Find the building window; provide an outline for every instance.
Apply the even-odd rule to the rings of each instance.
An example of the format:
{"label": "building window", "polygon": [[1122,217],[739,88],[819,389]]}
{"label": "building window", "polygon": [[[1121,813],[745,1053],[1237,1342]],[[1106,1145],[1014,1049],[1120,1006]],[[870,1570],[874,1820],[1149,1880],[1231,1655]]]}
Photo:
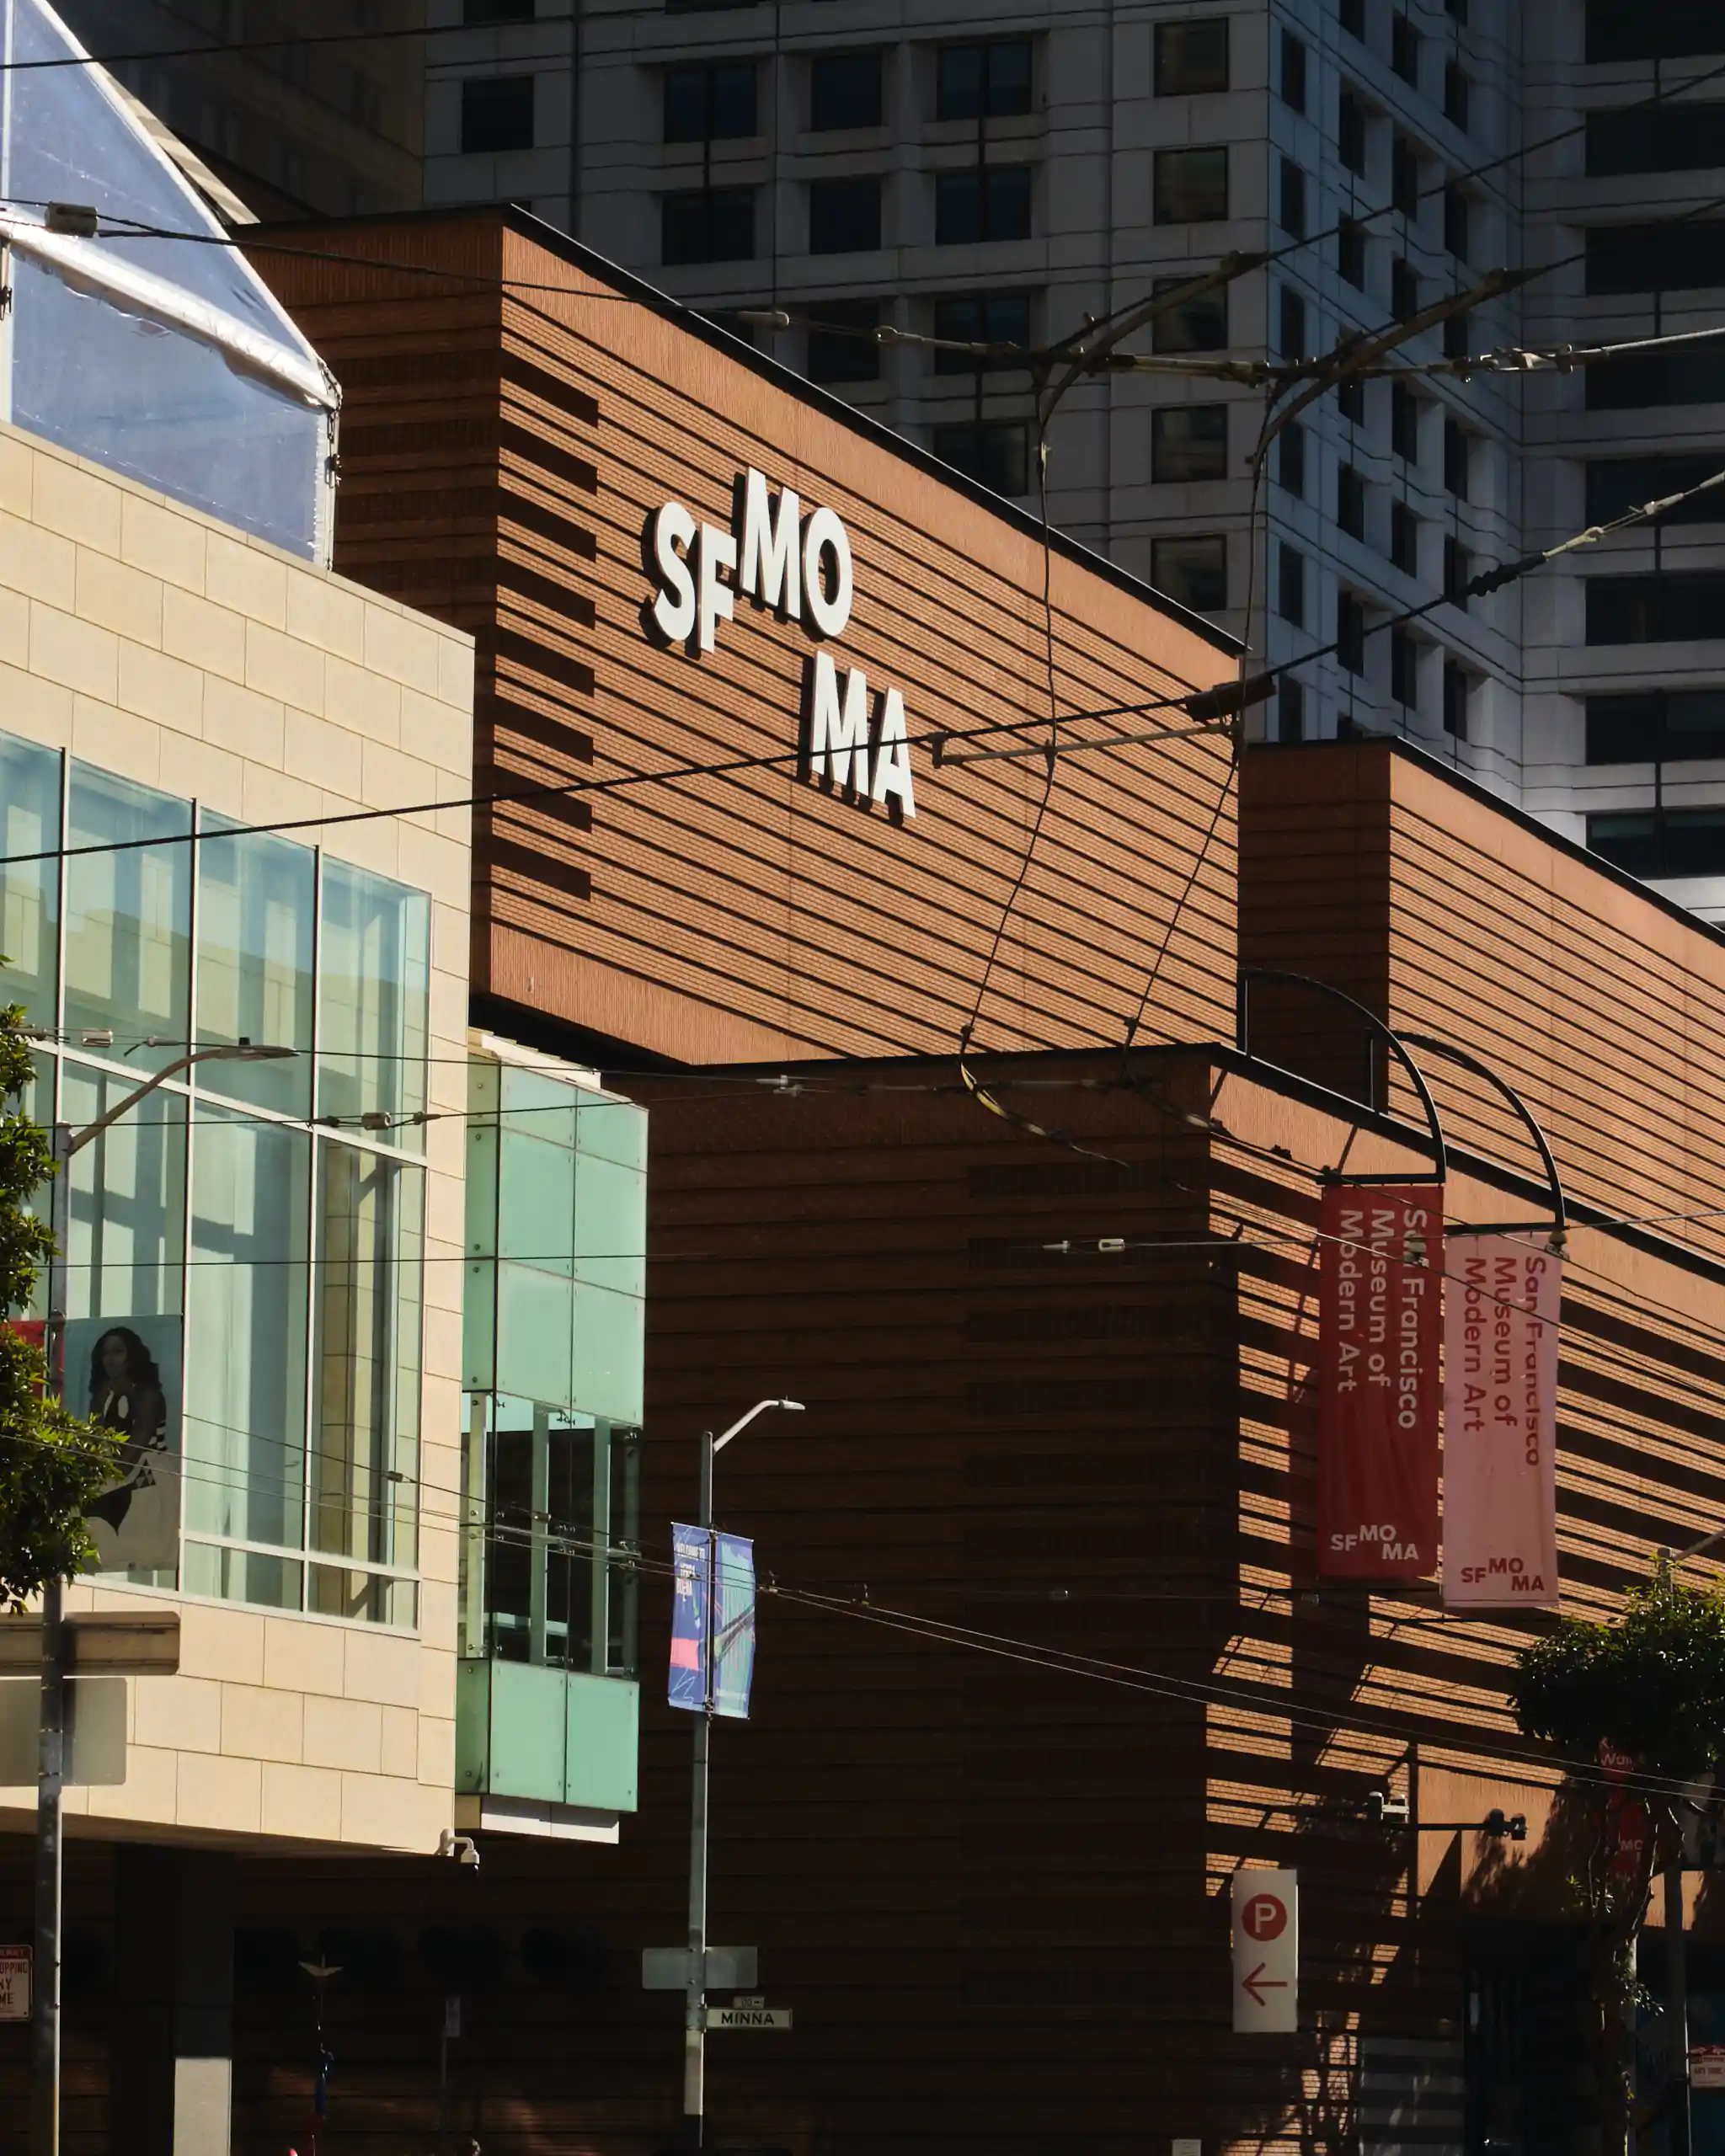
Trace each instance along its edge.
{"label": "building window", "polygon": [[1725,688],[1675,691],[1652,691],[1589,697],[1586,701],[1586,757],[1589,764],[1658,763],[1725,758]]}
{"label": "building window", "polygon": [[1171,599],[1199,614],[1222,611],[1227,605],[1226,539],[1221,535],[1158,538],[1151,545],[1151,581],[1155,587]]}
{"label": "building window", "polygon": [[[1182,302],[1167,312],[1155,317],[1151,323],[1152,349],[1157,355],[1225,350],[1228,344],[1226,289],[1220,288]],[[1180,278],[1157,278],[1152,284],[1153,296],[1162,296],[1190,280]]]}
{"label": "building window", "polygon": [[1391,165],[1391,193],[1393,207],[1405,216],[1417,216],[1419,200],[1419,157],[1417,146],[1407,136],[1398,133],[1393,140]]}
{"label": "building window", "polygon": [[1418,275],[1412,264],[1403,257],[1392,258],[1391,268],[1391,312],[1396,321],[1405,323],[1418,312],[1420,305]]}
{"label": "building window", "polygon": [[1350,217],[1339,221],[1337,232],[1337,268],[1342,280],[1358,289],[1364,290],[1366,281],[1366,236],[1365,226]]}
{"label": "building window", "polygon": [[1306,173],[1292,161],[1284,156],[1280,160],[1279,219],[1282,227],[1293,238],[1304,240],[1307,233]]}
{"label": "building window", "polygon": [[661,260],[669,266],[749,259],[754,256],[754,190],[747,188],[681,190],[661,196]]}
{"label": "building window", "polygon": [[1391,64],[1394,72],[1410,85],[1417,88],[1418,84],[1421,40],[1417,28],[1407,16],[1397,13],[1391,20]]}
{"label": "building window", "polygon": [[960,422],[937,426],[933,433],[933,453],[945,463],[997,494],[1011,498],[1023,497],[1029,489],[1028,428],[1022,421]]}
{"label": "building window", "polygon": [[1344,168],[1358,176],[1365,176],[1367,160],[1367,114],[1357,94],[1350,88],[1343,88],[1339,97],[1337,143],[1338,157]]}
{"label": "building window", "polygon": [[1281,285],[1278,293],[1279,334],[1278,341],[1279,354],[1284,360],[1300,360],[1309,356],[1306,305],[1304,296],[1287,285]]}
{"label": "building window", "polygon": [[1418,462],[1419,403],[1413,390],[1404,382],[1397,382],[1391,384],[1391,434],[1392,452],[1402,461],[1415,464]]}
{"label": "building window", "polygon": [[883,55],[878,50],[858,53],[817,55],[810,66],[810,127],[816,132],[879,126],[883,117]]}
{"label": "building window", "polygon": [[1459,62],[1452,60],[1445,63],[1444,109],[1446,120],[1464,133],[1469,129],[1471,87],[1469,77]]}
{"label": "building window", "polygon": [[754,63],[676,67],[667,70],[664,80],[664,135],[668,143],[752,136],[757,131],[756,93],[757,70]]}
{"label": "building window", "polygon": [[1588,818],[1589,848],[1621,871],[1644,880],[1717,877],[1725,873],[1725,809],[1704,809],[1594,814]]}
{"label": "building window", "polygon": [[1445,536],[1443,555],[1443,588],[1445,600],[1465,610],[1470,599],[1467,587],[1471,573],[1470,555],[1464,543],[1452,533]]}
{"label": "building window", "polygon": [[1298,549],[1285,542],[1279,544],[1278,557],[1277,609],[1279,618],[1296,627],[1304,627],[1306,620],[1306,561]]}
{"label": "building window", "polygon": [[1586,581],[1586,638],[1589,645],[1616,645],[1718,640],[1725,626],[1725,572],[1662,572],[1646,575],[1589,578]]}
{"label": "building window", "polygon": [[1393,566],[1409,576],[1418,574],[1418,520],[1405,501],[1397,500],[1391,504],[1390,556]]}
{"label": "building window", "polygon": [[1469,0],[1445,0],[1445,10],[1451,19],[1462,25],[1466,25],[1469,20]]}
{"label": "building window", "polygon": [[1725,285],[1725,221],[1695,219],[1672,222],[1590,227],[1586,235],[1586,291],[1592,296],[1634,291],[1696,289]]}
{"label": "building window", "polygon": [[1338,18],[1340,28],[1355,40],[1363,43],[1366,38],[1365,0],[1338,0]]}
{"label": "building window", "polygon": [[1598,362],[1584,368],[1586,409],[1592,410],[1648,409],[1696,403],[1725,403],[1725,340]]}
{"label": "building window", "polygon": [[1585,59],[1589,64],[1643,61],[1715,55],[1725,50],[1725,26],[1722,26],[1717,0],[1587,0],[1585,13]]}
{"label": "building window", "polygon": [[1295,677],[1284,675],[1279,680],[1277,697],[1277,739],[1284,744],[1298,744],[1306,737],[1304,686]]}
{"label": "building window", "polygon": [[1228,217],[1228,152],[1226,147],[1157,151],[1154,158],[1155,190],[1154,217],[1156,224],[1222,221]]}
{"label": "building window", "polygon": [[1032,49],[1028,40],[946,46],[939,51],[937,66],[937,120],[959,120],[1028,115],[1032,109]]}
{"label": "building window", "polygon": [[936,242],[942,245],[962,245],[1022,239],[1031,236],[1031,171],[1022,165],[940,173],[936,179]]}
{"label": "building window", "polygon": [[1343,589],[1338,591],[1337,607],[1336,650],[1338,664],[1348,673],[1358,676],[1365,672],[1365,614],[1363,602],[1354,594]]}
{"label": "building window", "polygon": [[881,246],[882,209],[882,183],[877,176],[869,175],[811,182],[809,189],[809,251],[814,254],[873,251]]}
{"label": "building window", "polygon": [[[1608,523],[1633,507],[1688,490],[1713,476],[1722,464],[1717,453],[1591,460],[1586,466],[1586,515],[1589,525]],[[1664,512],[1659,520],[1661,526],[1725,522],[1725,486],[1696,496],[1680,507]]]}
{"label": "building window", "polygon": [[1469,707],[1471,685],[1465,670],[1453,659],[1445,659],[1443,675],[1443,723],[1445,733],[1460,743],[1469,739]]}
{"label": "building window", "polygon": [[1408,709],[1418,707],[1418,643],[1407,631],[1398,628],[1391,632],[1390,644],[1391,694],[1393,701]]}
{"label": "building window", "polygon": [[1365,483],[1362,475],[1354,466],[1343,464],[1338,469],[1337,521],[1342,531],[1352,536],[1363,540],[1365,535]]}
{"label": "building window", "polygon": [[460,144],[462,155],[502,153],[531,148],[534,141],[534,77],[531,75],[467,78],[462,83]]}
{"label": "building window", "polygon": [[936,350],[932,370],[937,374],[964,374],[1023,366],[1030,340],[1030,302],[1028,294],[953,294],[935,301],[933,333],[937,339],[955,344],[1010,345],[1020,348],[1020,353],[1006,352],[987,357],[962,351]]}
{"label": "building window", "polygon": [[462,23],[465,27],[495,27],[531,22],[535,18],[535,0],[463,0]]}
{"label": "building window", "polygon": [[825,385],[865,382],[879,378],[881,346],[873,334],[881,320],[881,306],[879,299],[820,299],[810,303],[811,320],[808,332],[807,371],[809,380]]}
{"label": "building window", "polygon": [[1227,476],[1227,407],[1224,403],[1162,407],[1152,412],[1152,480],[1159,483],[1220,480]]}
{"label": "building window", "polygon": [[1589,176],[1612,176],[1717,168],[1725,164],[1725,103],[1687,101],[1591,112],[1586,115],[1586,170]]}
{"label": "building window", "polygon": [[1444,482],[1446,491],[1459,500],[1470,499],[1471,440],[1461,423],[1446,416],[1444,427]]}
{"label": "building window", "polygon": [[1443,195],[1445,246],[1449,253],[1463,262],[1471,258],[1471,200],[1458,184],[1452,182],[1445,185]]}
{"label": "building window", "polygon": [[1297,420],[1284,424],[1278,438],[1279,446],[1278,480],[1282,488],[1295,498],[1304,499],[1306,492],[1307,435],[1305,427]]}
{"label": "building window", "polygon": [[1445,358],[1455,359],[1467,356],[1471,350],[1471,311],[1464,310],[1446,316],[1441,324],[1443,349]]}
{"label": "building window", "polygon": [[1336,395],[1338,412],[1343,419],[1350,424],[1364,425],[1366,419],[1365,383],[1362,378],[1354,376],[1337,384]]}
{"label": "building window", "polygon": [[1284,27],[1280,37],[1281,71],[1281,95],[1284,102],[1294,111],[1303,115],[1307,108],[1307,51],[1304,43],[1290,30]]}
{"label": "building window", "polygon": [[1158,97],[1224,92],[1229,88],[1228,17],[1222,15],[1194,21],[1157,24],[1154,32],[1155,93]]}

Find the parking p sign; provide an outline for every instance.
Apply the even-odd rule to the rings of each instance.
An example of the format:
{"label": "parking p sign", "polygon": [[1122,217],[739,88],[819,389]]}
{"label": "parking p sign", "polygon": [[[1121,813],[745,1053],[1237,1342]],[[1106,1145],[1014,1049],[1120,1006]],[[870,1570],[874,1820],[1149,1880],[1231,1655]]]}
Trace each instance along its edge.
{"label": "parking p sign", "polygon": [[1231,1891],[1233,2028],[1236,2033],[1287,2034],[1297,2031],[1298,1908],[1296,1873],[1289,1870],[1241,1870],[1234,1875]]}

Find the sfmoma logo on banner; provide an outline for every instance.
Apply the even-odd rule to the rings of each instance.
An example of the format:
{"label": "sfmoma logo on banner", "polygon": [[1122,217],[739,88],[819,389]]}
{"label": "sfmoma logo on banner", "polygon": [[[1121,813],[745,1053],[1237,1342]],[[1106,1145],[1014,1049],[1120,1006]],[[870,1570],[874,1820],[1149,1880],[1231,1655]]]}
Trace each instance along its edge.
{"label": "sfmoma logo on banner", "polygon": [[841,666],[825,644],[841,638],[850,622],[855,600],[855,574],[848,533],[832,509],[815,506],[804,518],[799,496],[789,488],[773,496],[765,476],[751,467],[739,476],[732,526],[729,531],[700,521],[679,501],[666,502],[648,521],[645,551],[659,590],[644,611],[656,636],[668,644],[681,643],[695,660],[716,650],[719,623],[734,622],[739,594],[784,621],[797,622],[815,643],[804,668],[803,741],[804,776],[908,819],[916,814],[905,702],[896,686],[872,687],[862,669]]}

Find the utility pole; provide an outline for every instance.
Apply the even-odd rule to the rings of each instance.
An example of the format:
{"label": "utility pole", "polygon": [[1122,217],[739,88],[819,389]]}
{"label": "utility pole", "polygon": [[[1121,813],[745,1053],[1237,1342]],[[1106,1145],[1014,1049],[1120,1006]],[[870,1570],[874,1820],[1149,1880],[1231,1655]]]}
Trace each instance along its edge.
{"label": "utility pole", "polygon": [[[60,2156],[61,1918],[63,1895],[63,1799],[68,1731],[67,1668],[62,1581],[56,1577],[43,1589],[32,1971],[30,2156]],[[70,1217],[70,1165],[73,1157],[163,1083],[195,1065],[208,1060],[267,1060],[294,1056],[298,1051],[286,1047],[254,1045],[246,1039],[192,1052],[171,1061],[80,1132],[57,1123],[51,1136],[54,1171],[50,1192],[50,1220],[52,1235],[46,1353],[48,1388],[65,1400],[64,1328],[67,1315],[67,1259]]]}
{"label": "utility pole", "polygon": [[1670,2156],[1691,2156],[1692,2131],[1687,2004],[1685,1919],[1683,1854],[1680,1842],[1664,1873],[1667,1981],[1666,2015],[1669,2050],[1667,2064],[1669,2128],[1668,2148]]}
{"label": "utility pole", "polygon": [[683,2106],[696,2149],[702,2147],[704,2137],[708,1866],[710,1728],[713,1717],[713,1517],[714,1466],[718,1453],[758,1416],[772,1409],[803,1412],[803,1403],[786,1399],[762,1400],[716,1438],[710,1429],[701,1433],[698,1524],[704,1536],[708,1622],[702,1645],[702,1705],[693,1721],[689,1894],[688,1957],[686,1971]]}

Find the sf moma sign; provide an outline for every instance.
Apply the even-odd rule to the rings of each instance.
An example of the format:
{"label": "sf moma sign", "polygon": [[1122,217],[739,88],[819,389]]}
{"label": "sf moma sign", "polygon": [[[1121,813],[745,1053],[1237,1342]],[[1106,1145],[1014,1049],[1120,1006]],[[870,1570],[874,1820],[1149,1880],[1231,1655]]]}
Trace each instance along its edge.
{"label": "sf moma sign", "polygon": [[845,525],[832,509],[815,506],[805,515],[798,493],[787,488],[774,496],[764,475],[751,467],[739,477],[732,526],[725,530],[700,520],[680,501],[668,501],[648,519],[644,553],[658,589],[644,611],[651,632],[667,645],[681,644],[696,662],[716,649],[720,623],[734,622],[738,596],[803,628],[812,646],[804,668],[802,752],[804,775],[907,819],[916,814],[905,704],[897,687],[871,688],[862,669],[842,666],[827,646],[844,637],[856,598],[854,566]]}

